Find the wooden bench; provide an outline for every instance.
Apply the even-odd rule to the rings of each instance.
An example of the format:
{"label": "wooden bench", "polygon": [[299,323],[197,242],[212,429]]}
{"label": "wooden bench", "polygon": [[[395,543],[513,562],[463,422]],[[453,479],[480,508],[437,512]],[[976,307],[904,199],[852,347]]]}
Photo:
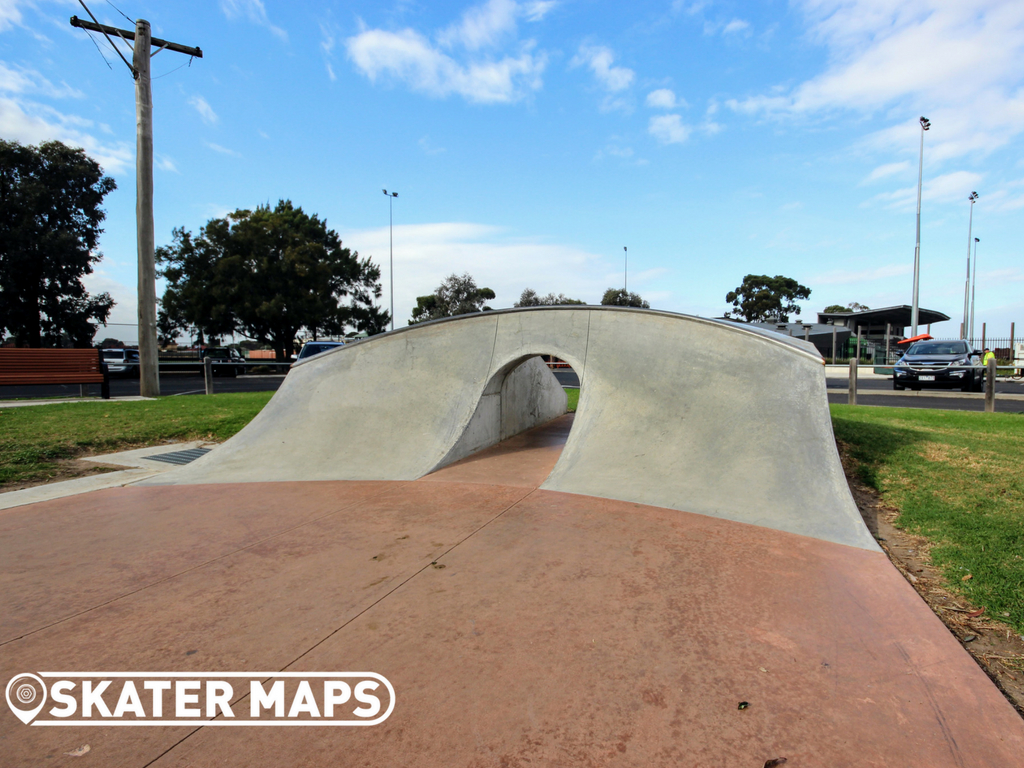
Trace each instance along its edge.
{"label": "wooden bench", "polygon": [[0,348],[0,386],[15,386],[61,384],[101,384],[101,395],[103,399],[110,399],[109,378],[100,349],[54,349]]}

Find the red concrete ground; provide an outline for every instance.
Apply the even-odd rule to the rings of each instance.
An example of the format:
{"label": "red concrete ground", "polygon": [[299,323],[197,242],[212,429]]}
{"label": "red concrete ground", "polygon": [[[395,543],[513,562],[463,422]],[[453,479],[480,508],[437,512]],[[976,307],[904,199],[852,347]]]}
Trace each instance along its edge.
{"label": "red concrete ground", "polygon": [[[882,554],[717,519],[640,505],[535,490],[558,458],[559,436],[543,431],[529,433],[417,482],[326,482],[113,489],[0,512],[0,684],[21,672],[46,670],[279,671],[369,670],[385,675],[396,688],[396,708],[386,723],[368,728],[42,728],[25,726],[5,710],[0,717],[0,765],[205,766],[237,765],[446,766],[606,765],[762,767],[767,759],[787,757],[786,766],[1012,767],[1024,765],[1024,722]],[[63,755],[84,743],[92,750],[81,759]]]}

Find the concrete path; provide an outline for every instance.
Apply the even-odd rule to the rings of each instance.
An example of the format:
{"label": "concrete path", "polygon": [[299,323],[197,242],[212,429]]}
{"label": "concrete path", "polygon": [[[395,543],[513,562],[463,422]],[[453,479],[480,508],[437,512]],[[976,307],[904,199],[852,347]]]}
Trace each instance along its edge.
{"label": "concrete path", "polygon": [[172,452],[213,445],[204,441],[191,441],[182,443],[174,443],[91,457],[85,457],[80,460],[108,467],[125,467],[126,469],[40,485],[24,489],[0,493],[0,510],[55,499],[66,497],[103,489],[128,485],[170,471],[175,465],[149,459],[149,457]]}
{"label": "concrete path", "polygon": [[[1024,749],[1024,722],[880,552],[678,510],[538,489],[570,424],[570,416],[415,481],[323,481],[114,488],[0,512],[0,680],[37,670],[372,670],[390,679],[398,704],[388,721],[371,728],[33,728],[0,714],[3,766],[73,765],[158,766],[344,765],[413,766],[608,765],[762,767],[767,760],[786,757],[788,766],[990,767],[1019,765]],[[64,754],[87,743],[91,752],[82,759]]]}

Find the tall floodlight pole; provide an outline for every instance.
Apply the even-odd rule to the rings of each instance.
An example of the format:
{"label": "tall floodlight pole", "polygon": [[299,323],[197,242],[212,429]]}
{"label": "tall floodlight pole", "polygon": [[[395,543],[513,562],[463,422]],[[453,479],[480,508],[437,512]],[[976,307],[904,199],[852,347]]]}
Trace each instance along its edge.
{"label": "tall floodlight pole", "polygon": [[969,292],[971,273],[971,245],[973,214],[973,207],[978,197],[977,191],[973,191],[969,197],[970,204],[969,229],[967,257],[967,268],[965,284],[964,317],[962,327],[961,338],[966,339],[968,335]]}
{"label": "tall floodlight pole", "polygon": [[973,346],[974,340],[974,317],[976,278],[977,260],[977,245],[981,240],[975,236],[974,241],[974,256],[972,274],[970,313],[970,339]]}
{"label": "tall floodlight pole", "polygon": [[393,267],[393,199],[399,197],[397,192],[389,192],[383,188],[383,193],[389,198],[389,221],[390,243],[390,259],[389,263],[390,279],[391,329],[394,330],[394,290]]}
{"label": "tall floodlight pole", "polygon": [[913,286],[911,323],[911,337],[918,336],[919,294],[920,260],[920,231],[923,166],[923,150],[924,132],[930,129],[930,121],[922,116],[919,120],[921,128],[918,190],[917,195],[916,240],[914,259]]}
{"label": "tall floodlight pole", "polygon": [[624,291],[627,295],[628,299],[628,250],[626,246],[623,247],[624,253]]}
{"label": "tall floodlight pole", "polygon": [[[153,204],[153,133],[150,58],[165,49],[200,58],[204,57],[199,47],[189,47],[152,37],[149,21],[138,19],[134,30],[123,30],[99,24],[86,6],[82,4],[94,21],[85,21],[72,16],[70,22],[73,27],[102,33],[129,67],[135,81],[137,128],[137,191],[138,323],[140,370],[140,394],[144,397],[158,397],[160,393],[156,323],[155,246]],[[134,42],[132,65],[128,62],[114,44],[111,36]],[[151,54],[152,45],[157,47],[156,52]]]}

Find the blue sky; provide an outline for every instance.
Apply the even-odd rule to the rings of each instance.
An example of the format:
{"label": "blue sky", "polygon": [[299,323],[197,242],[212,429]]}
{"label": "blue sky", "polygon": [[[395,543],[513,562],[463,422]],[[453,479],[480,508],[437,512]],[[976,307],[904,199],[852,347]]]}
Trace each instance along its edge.
{"label": "blue sky", "polygon": [[[156,240],[168,244],[173,226],[195,230],[213,216],[286,198],[326,219],[348,246],[382,264],[388,291],[388,203],[380,189],[399,191],[393,207],[396,323],[404,325],[418,296],[430,292],[447,273],[467,271],[497,292],[496,307],[511,306],[526,286],[597,302],[605,288],[623,285],[623,245],[629,248],[629,286],[660,309],[715,317],[728,308],[723,297],[748,273],[787,274],[813,290],[802,306],[805,320],[828,304],[856,301],[874,307],[911,303],[920,114],[933,121],[925,138],[921,305],[948,313],[954,320],[932,329],[938,336],[958,335],[963,308],[970,191],[978,190],[973,235],[979,237],[976,325],[987,322],[990,336],[1008,336],[1010,321],[1024,322],[1024,66],[1024,4],[1017,0],[800,0],[747,3],[697,0],[631,3],[543,0],[448,4],[405,2],[150,2],[93,0],[88,6],[103,24],[131,26],[125,17],[149,19],[155,36],[204,49],[202,61],[165,51],[154,58]],[[109,335],[135,339],[134,92],[130,74],[106,43],[68,25],[70,15],[86,16],[76,1],[0,0],[0,136],[29,143],[56,138],[87,148],[120,187],[108,197],[102,261],[88,285],[117,299]]]}

